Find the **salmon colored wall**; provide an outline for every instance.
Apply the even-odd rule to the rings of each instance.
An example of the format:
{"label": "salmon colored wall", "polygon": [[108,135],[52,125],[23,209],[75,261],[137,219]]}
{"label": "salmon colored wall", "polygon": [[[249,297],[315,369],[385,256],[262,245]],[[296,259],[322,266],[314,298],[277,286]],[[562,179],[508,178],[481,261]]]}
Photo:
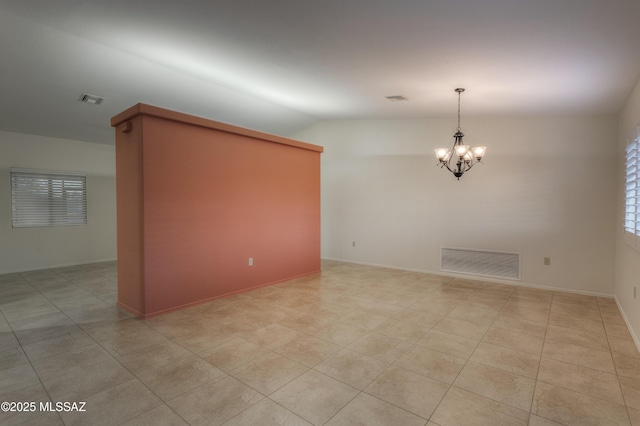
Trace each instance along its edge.
{"label": "salmon colored wall", "polygon": [[143,186],[141,170],[142,164],[142,117],[136,117],[131,120],[133,132],[127,133],[118,132],[116,148],[117,237],[118,271],[118,297],[120,305],[139,316],[145,312],[144,293],[143,256],[143,241],[141,232],[143,221],[143,199],[142,194]]}
{"label": "salmon colored wall", "polygon": [[[116,145],[118,192],[118,252],[119,274],[119,305],[140,315],[149,316],[253,288],[320,271],[320,147],[217,123],[191,117],[147,106],[137,106],[114,118],[112,125],[131,122],[131,130],[128,134],[117,130]],[[143,255],[137,257],[136,238],[130,234],[140,235]],[[120,185],[122,167],[124,180],[131,180],[132,185]],[[142,185],[135,185],[133,175],[138,175]],[[143,303],[138,299],[140,288],[144,289]],[[141,152],[140,162],[134,159],[136,152]],[[248,266],[250,256],[255,264]]]}

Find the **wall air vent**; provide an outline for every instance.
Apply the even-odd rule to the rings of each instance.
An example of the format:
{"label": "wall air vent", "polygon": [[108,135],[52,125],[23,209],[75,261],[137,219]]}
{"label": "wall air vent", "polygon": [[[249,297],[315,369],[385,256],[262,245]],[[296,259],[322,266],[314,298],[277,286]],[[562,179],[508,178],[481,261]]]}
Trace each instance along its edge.
{"label": "wall air vent", "polygon": [[457,248],[443,248],[441,250],[441,270],[443,271],[506,279],[515,280],[520,280],[520,253],[515,253],[491,251]]}
{"label": "wall air vent", "polygon": [[104,97],[100,97],[100,96],[83,93],[79,99],[79,101],[90,104],[96,105],[100,105],[105,99]]}
{"label": "wall air vent", "polygon": [[407,98],[401,95],[396,95],[392,96],[387,96],[386,99],[393,102],[405,101],[409,100]]}

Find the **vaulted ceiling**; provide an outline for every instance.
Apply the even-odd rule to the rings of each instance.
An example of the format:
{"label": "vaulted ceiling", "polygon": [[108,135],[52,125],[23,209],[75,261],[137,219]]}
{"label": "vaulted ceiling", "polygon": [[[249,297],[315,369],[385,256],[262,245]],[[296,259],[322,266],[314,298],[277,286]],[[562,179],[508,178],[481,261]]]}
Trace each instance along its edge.
{"label": "vaulted ceiling", "polygon": [[[337,119],[455,116],[456,110],[455,87],[465,87],[463,115],[593,115],[618,113],[640,75],[640,0],[271,0],[184,0],[171,2],[164,0],[0,0],[0,130],[44,135],[111,144],[115,134],[109,123],[110,118],[138,101],[284,136],[318,121]],[[101,105],[90,105],[77,101],[83,92],[107,98]],[[386,96],[403,95],[407,101],[390,102]]]}

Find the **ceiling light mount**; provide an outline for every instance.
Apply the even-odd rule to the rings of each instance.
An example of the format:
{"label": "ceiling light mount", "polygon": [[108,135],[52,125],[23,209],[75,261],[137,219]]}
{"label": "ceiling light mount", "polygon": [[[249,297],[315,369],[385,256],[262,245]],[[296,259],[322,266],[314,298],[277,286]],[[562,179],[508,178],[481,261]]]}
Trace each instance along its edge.
{"label": "ceiling light mount", "polygon": [[100,105],[105,99],[106,98],[100,96],[88,94],[86,93],[82,93],[82,94],[78,100],[78,101],[94,105]]}
{"label": "ceiling light mount", "polygon": [[463,139],[464,135],[461,130],[460,119],[461,115],[460,102],[460,95],[466,90],[463,88],[456,88],[455,91],[458,95],[458,116],[457,130],[454,136],[454,143],[452,149],[440,148],[435,149],[436,158],[438,159],[438,164],[441,168],[445,168],[454,174],[458,181],[462,175],[473,167],[476,163],[481,163],[486,151],[486,146],[471,147],[463,143]]}

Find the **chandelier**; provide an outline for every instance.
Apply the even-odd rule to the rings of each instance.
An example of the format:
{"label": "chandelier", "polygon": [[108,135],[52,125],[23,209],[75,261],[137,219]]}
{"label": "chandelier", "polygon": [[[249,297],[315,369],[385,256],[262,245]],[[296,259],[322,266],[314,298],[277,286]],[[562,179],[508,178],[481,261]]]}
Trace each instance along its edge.
{"label": "chandelier", "polygon": [[461,176],[472,168],[475,164],[480,163],[486,151],[486,146],[471,147],[463,143],[463,139],[464,135],[461,131],[460,122],[460,94],[466,90],[463,88],[456,88],[455,90],[458,94],[458,124],[456,133],[454,135],[454,141],[452,149],[440,148],[435,149],[436,156],[438,160],[438,164],[441,168],[446,167],[459,180]]}

